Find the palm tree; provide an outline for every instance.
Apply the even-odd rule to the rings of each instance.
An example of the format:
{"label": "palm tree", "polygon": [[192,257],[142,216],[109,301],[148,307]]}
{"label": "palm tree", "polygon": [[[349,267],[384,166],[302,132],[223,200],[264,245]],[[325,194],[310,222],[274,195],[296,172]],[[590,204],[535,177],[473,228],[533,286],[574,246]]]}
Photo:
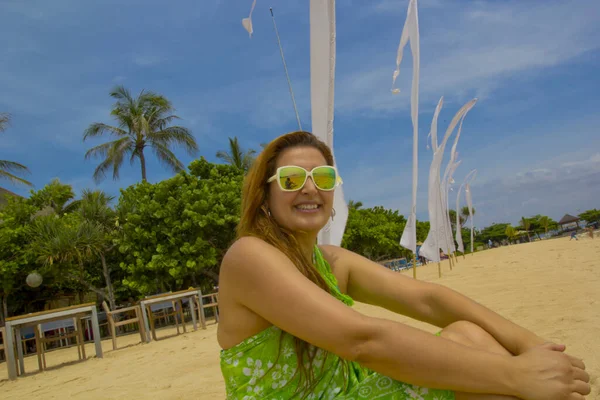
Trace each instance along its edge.
{"label": "palm tree", "polygon": [[[0,160],[0,179],[5,179],[15,184],[23,184],[29,186],[33,186],[31,182],[17,176],[13,173],[29,173],[29,169],[25,166],[17,162],[4,160]],[[0,132],[4,132],[6,129],[10,121],[10,115],[6,113],[0,113]]]}
{"label": "palm tree", "polygon": [[363,207],[363,203],[360,201],[349,200],[348,204],[348,208],[351,209],[357,210]]}
{"label": "palm tree", "polygon": [[239,169],[243,171],[247,171],[251,166],[254,161],[255,150],[251,149],[244,151],[241,147],[237,138],[237,137],[230,138],[229,139],[229,152],[225,151],[219,151],[216,153],[216,157]]}
{"label": "palm tree", "polygon": [[179,117],[173,114],[174,109],[170,101],[164,96],[148,91],[142,91],[135,99],[124,86],[116,86],[109,95],[117,100],[110,114],[117,120],[118,126],[112,126],[101,123],[93,123],[85,130],[83,140],[108,134],[114,136],[115,140],[93,147],[86,152],[85,159],[98,156],[104,159],[96,168],[93,176],[97,182],[103,179],[108,170],[112,169],[113,180],[119,179],[119,172],[126,155],[132,164],[138,158],[141,165],[142,180],[146,182],[146,155],[144,151],[146,147],[151,147],[160,162],[175,172],[183,170],[184,166],[171,150],[171,146],[175,144],[181,145],[191,156],[196,155],[198,148],[196,141],[188,129],[180,126],[167,126]]}
{"label": "palm tree", "polygon": [[510,225],[509,224],[506,228],[505,233],[508,238],[510,244],[511,241],[515,239],[518,235],[517,230],[516,232],[515,228]]}
{"label": "palm tree", "polygon": [[[38,257],[38,261],[45,265],[50,266],[57,262],[61,267],[60,274],[107,298],[112,308],[116,307],[114,291],[110,274],[111,270],[106,261],[106,254],[115,248],[111,241],[111,233],[115,230],[116,214],[110,207],[110,203],[114,198],[101,191],[84,190],[81,199],[74,202],[69,205],[73,213],[57,219],[55,215],[43,215],[36,218],[30,227],[29,234],[31,241],[31,248]],[[96,261],[100,259],[107,292],[96,288],[86,280],[85,263]],[[75,264],[78,268],[71,270],[64,268],[64,265]]]}
{"label": "palm tree", "polygon": [[[448,211],[451,224],[453,229],[456,229],[456,211],[452,209],[449,209]],[[463,214],[459,215],[459,222],[461,227],[463,227],[465,222],[466,221],[464,216],[462,215]],[[467,210],[467,216],[468,214],[468,208]]]}
{"label": "palm tree", "polygon": [[[469,210],[468,206],[465,206],[461,208],[461,212],[460,217],[462,222],[460,223],[462,224],[466,223],[470,216]],[[473,217],[476,213],[476,211],[474,207],[473,206],[472,211]]]}
{"label": "palm tree", "polygon": [[96,226],[97,229],[101,229],[104,233],[104,241],[98,243],[95,254],[100,258],[107,291],[107,296],[112,309],[115,309],[116,305],[111,276],[111,270],[106,261],[106,254],[115,248],[111,241],[111,234],[116,228],[116,213],[109,205],[115,198],[99,190],[93,191],[86,189],[82,191],[82,198],[77,202],[78,207],[77,211],[82,221]]}
{"label": "palm tree", "polygon": [[548,233],[548,232],[550,224],[550,218],[547,216],[542,216],[539,220],[540,225],[544,228],[546,236]]}
{"label": "palm tree", "polygon": [[521,222],[523,228],[527,233],[529,243],[530,242],[531,242],[529,231],[531,225],[531,221],[527,219],[524,217],[522,217]]}
{"label": "palm tree", "polygon": [[[96,256],[103,248],[105,241],[105,233],[103,228],[98,224],[88,221],[83,221],[79,223],[70,223],[61,218],[50,215],[36,218],[28,228],[28,232],[30,240],[30,248],[37,257],[39,262],[48,267],[58,266],[60,269],[56,273],[87,288],[87,289],[104,296],[104,292],[96,288],[86,280],[85,262]],[[80,301],[83,301],[83,292],[80,292]],[[68,268],[74,265],[74,269]]]}

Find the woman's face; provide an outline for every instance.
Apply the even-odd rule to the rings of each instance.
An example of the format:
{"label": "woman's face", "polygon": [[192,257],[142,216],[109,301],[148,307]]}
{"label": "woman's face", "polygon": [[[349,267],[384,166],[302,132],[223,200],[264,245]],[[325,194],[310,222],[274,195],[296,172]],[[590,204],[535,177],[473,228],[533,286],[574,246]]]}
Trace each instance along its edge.
{"label": "woman's face", "polygon": [[[325,226],[332,214],[334,191],[322,191],[316,188],[311,178],[307,179],[302,189],[292,192],[283,192],[276,181],[270,182],[268,205],[272,216],[279,225],[293,232],[317,233]],[[299,166],[309,171],[318,166],[328,165],[320,150],[313,147],[293,147],[283,151],[277,159],[276,168],[283,166]]]}

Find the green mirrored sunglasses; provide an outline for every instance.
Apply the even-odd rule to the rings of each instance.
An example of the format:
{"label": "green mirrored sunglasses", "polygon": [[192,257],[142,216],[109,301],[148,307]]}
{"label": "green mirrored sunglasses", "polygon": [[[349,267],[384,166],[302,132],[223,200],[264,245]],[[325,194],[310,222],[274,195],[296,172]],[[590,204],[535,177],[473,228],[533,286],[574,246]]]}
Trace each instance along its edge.
{"label": "green mirrored sunglasses", "polygon": [[315,167],[310,171],[298,166],[283,166],[278,168],[275,174],[268,179],[268,183],[272,182],[276,180],[282,191],[291,192],[301,190],[310,176],[317,189],[324,191],[332,191],[339,185],[343,183],[335,167],[327,165]]}

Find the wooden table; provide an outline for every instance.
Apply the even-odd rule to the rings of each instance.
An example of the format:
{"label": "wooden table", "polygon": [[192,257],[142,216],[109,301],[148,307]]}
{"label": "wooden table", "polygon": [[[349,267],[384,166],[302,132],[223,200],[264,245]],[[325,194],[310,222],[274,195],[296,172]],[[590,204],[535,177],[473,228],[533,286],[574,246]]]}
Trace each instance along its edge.
{"label": "wooden table", "polygon": [[[151,342],[152,338],[152,333],[149,321],[147,309],[149,305],[174,301],[175,300],[182,300],[187,298],[192,318],[193,326],[194,330],[197,330],[196,316],[194,310],[194,304],[193,297],[198,296],[200,300],[202,297],[202,293],[200,289],[192,289],[190,290],[185,290],[171,293],[167,293],[143,299],[139,303],[141,308],[144,325],[146,329],[146,342]],[[206,324],[203,312],[200,309],[200,316],[202,328],[206,330]],[[183,320],[182,323],[186,323]]]}
{"label": "wooden table", "polygon": [[5,326],[6,336],[4,339],[5,343],[5,352],[9,379],[13,380],[17,378],[17,366],[15,361],[14,346],[13,342],[16,332],[16,345],[19,358],[19,365],[22,372],[24,371],[24,367],[23,352],[21,342],[21,328],[28,326],[36,326],[40,324],[74,317],[83,314],[91,313],[91,319],[95,345],[96,355],[99,359],[103,357],[97,314],[95,303],[84,304],[18,316],[7,318]]}

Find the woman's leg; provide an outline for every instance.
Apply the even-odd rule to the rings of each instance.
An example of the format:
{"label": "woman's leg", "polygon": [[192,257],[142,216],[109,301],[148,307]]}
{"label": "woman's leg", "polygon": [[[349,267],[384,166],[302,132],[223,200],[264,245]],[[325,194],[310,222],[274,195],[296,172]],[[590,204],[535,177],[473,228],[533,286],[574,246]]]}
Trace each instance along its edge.
{"label": "woman's leg", "polygon": [[[487,351],[498,354],[510,356],[512,354],[499,343],[487,332],[475,324],[465,321],[459,321],[448,326],[442,330],[440,335],[445,338],[467,346]],[[456,392],[456,400],[516,400],[517,398],[510,396],[467,393]]]}

